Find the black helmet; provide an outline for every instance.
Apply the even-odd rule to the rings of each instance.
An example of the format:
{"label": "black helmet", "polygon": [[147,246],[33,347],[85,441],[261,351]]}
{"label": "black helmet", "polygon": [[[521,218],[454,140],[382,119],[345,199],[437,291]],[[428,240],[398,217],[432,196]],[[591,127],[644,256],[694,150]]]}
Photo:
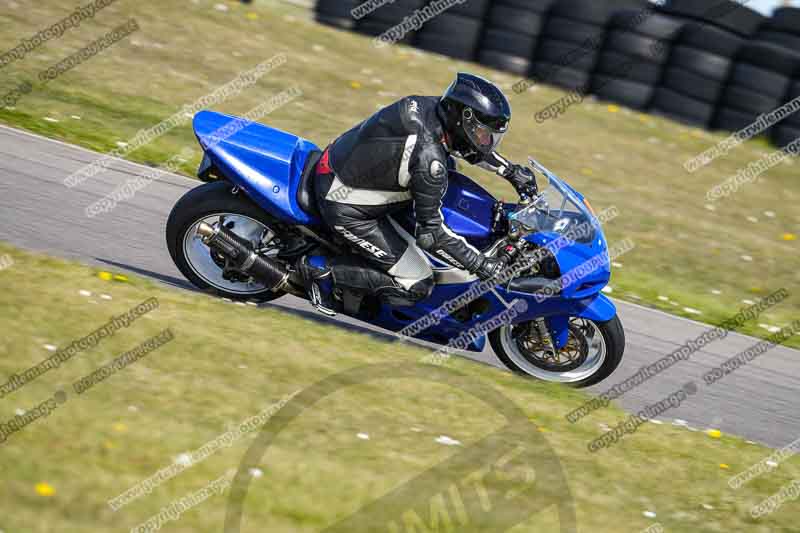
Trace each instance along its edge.
{"label": "black helmet", "polygon": [[463,156],[473,152],[488,153],[497,148],[508,127],[511,117],[511,109],[508,100],[498,87],[486,79],[467,73],[458,73],[456,79],[449,87],[440,100],[439,108],[441,120],[448,135],[448,145]]}

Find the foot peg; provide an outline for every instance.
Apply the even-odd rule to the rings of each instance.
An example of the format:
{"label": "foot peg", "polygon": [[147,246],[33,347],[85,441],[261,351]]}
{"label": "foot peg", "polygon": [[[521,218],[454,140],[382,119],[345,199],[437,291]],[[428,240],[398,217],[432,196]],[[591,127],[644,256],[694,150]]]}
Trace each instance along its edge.
{"label": "foot peg", "polygon": [[258,255],[254,250],[251,243],[220,225],[215,228],[202,221],[197,228],[197,233],[208,247],[221,254],[230,261],[232,266],[237,270],[249,275],[265,284],[271,291],[278,291],[283,289],[287,286],[289,272],[285,264],[275,260]]}
{"label": "foot peg", "polygon": [[336,316],[337,313],[334,310],[327,306],[323,299],[322,293],[318,283],[314,282],[312,285],[311,290],[309,295],[311,304],[319,311],[324,314],[331,317]]}
{"label": "foot peg", "polygon": [[311,304],[320,312],[328,316],[335,316],[332,293],[332,272],[328,267],[312,265],[307,256],[303,256],[297,263],[297,268],[307,292]]}

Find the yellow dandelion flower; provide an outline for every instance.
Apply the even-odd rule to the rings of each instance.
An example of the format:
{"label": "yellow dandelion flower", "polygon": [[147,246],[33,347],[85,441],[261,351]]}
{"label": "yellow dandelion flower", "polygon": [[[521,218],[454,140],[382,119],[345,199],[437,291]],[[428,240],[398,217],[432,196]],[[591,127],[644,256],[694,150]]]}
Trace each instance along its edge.
{"label": "yellow dandelion flower", "polygon": [[351,87],[355,89],[360,89],[362,85],[361,84],[360,82],[356,81],[351,81],[350,84]]}
{"label": "yellow dandelion flower", "polygon": [[616,113],[618,112],[620,108],[617,105],[611,104],[607,106],[607,110],[612,113]]}
{"label": "yellow dandelion flower", "polygon": [[37,494],[47,497],[51,496],[55,493],[55,489],[46,482],[36,483],[35,488]]}
{"label": "yellow dandelion flower", "polygon": [[114,280],[122,282],[126,282],[129,280],[128,279],[125,275],[117,274],[113,277]]}
{"label": "yellow dandelion flower", "polygon": [[102,271],[98,273],[98,277],[103,280],[106,281],[110,281],[113,277],[111,273],[103,271]]}
{"label": "yellow dandelion flower", "polygon": [[710,429],[706,432],[710,437],[715,438],[720,438],[722,434],[720,430],[714,429]]}
{"label": "yellow dandelion flower", "polygon": [[111,427],[115,430],[114,431],[122,433],[127,431],[127,427],[125,424],[121,423],[116,423]]}
{"label": "yellow dandelion flower", "polygon": [[793,241],[797,239],[797,237],[795,234],[791,233],[784,233],[782,236],[782,240],[787,241]]}
{"label": "yellow dandelion flower", "polygon": [[731,467],[728,464],[722,463],[720,465],[719,463],[719,468],[728,470]]}
{"label": "yellow dandelion flower", "polygon": [[247,18],[250,20],[256,20],[259,18],[257,13],[250,12],[246,14],[246,18]]}

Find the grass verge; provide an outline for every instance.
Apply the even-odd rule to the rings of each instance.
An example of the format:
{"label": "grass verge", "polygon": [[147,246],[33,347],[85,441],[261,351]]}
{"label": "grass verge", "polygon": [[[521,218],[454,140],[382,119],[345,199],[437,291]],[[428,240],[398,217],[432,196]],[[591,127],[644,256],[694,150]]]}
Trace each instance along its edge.
{"label": "grass verge", "polygon": [[[0,242],[2,311],[0,318],[0,375],[4,381],[43,359],[144,300],[156,297],[160,307],[0,400],[0,423],[64,390],[68,400],[46,418],[38,419],[0,444],[3,481],[0,490],[0,529],[7,532],[100,531],[131,529],[177,499],[198,490],[238,465],[253,436],[247,435],[114,513],[105,502],[281,399],[335,373],[377,363],[418,361],[427,351],[273,309],[237,305],[203,295],[173,290],[131,275],[125,282],[101,279],[96,269],[18,250]],[[523,379],[493,368],[455,358],[449,367],[492,388],[518,406],[555,453],[564,472],[577,512],[579,531],[598,533],[641,530],[657,521],[670,532],[754,531],[789,532],[796,528],[796,514],[786,507],[756,521],[748,510],[800,474],[800,461],[793,458],[738,490],[727,487],[728,478],[770,455],[767,449],[727,435],[717,438],[674,426],[647,424],[609,449],[590,454],[585,445],[601,433],[600,424],[616,425],[626,414],[611,407],[571,425],[562,417],[587,399],[580,391]],[[258,466],[261,475],[252,479],[242,531],[316,532],[475,443],[501,426],[502,417],[481,401],[454,388],[417,379],[388,379],[342,389],[304,412],[282,432]],[[166,328],[171,328],[175,339],[77,396],[70,384]],[[214,496],[164,527],[167,532],[221,531],[227,494]],[[555,512],[537,512],[512,531],[558,532]],[[536,494],[569,498],[544,482],[533,486]],[[492,531],[492,515],[459,531]],[[436,441],[443,435],[461,443],[450,447]]]}

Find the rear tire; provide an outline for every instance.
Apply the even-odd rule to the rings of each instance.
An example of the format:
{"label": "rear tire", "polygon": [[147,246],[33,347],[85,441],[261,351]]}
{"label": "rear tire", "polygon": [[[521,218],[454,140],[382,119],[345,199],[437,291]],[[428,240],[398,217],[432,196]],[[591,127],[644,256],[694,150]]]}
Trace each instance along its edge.
{"label": "rear tire", "polygon": [[[592,330],[594,334],[600,333],[603,341],[596,339],[587,344],[587,351],[591,351],[595,345],[604,352],[598,355],[598,360],[591,366],[584,365],[562,374],[535,366],[527,356],[527,364],[519,364],[522,353],[516,341],[511,338],[512,326],[508,325],[503,326],[489,333],[490,344],[498,358],[513,372],[530,377],[558,383],[578,388],[587,387],[600,382],[609,376],[621,362],[625,346],[625,337],[623,327],[617,315],[605,322],[586,321],[593,326]],[[592,354],[587,353],[587,362]],[[584,343],[590,339],[584,336]],[[573,333],[571,324],[571,338]]]}
{"label": "rear tire", "polygon": [[174,206],[167,221],[166,232],[167,247],[174,262],[183,275],[198,289],[235,300],[248,300],[262,302],[274,300],[284,295],[284,292],[274,292],[268,289],[259,290],[255,287],[249,291],[244,281],[240,284],[242,288],[238,292],[233,284],[230,290],[212,284],[198,274],[199,270],[193,266],[185,246],[186,236],[199,221],[217,214],[234,215],[251,220],[273,230],[277,225],[275,219],[254,203],[244,193],[232,194],[233,186],[225,181],[215,181],[195,188],[186,193]]}

